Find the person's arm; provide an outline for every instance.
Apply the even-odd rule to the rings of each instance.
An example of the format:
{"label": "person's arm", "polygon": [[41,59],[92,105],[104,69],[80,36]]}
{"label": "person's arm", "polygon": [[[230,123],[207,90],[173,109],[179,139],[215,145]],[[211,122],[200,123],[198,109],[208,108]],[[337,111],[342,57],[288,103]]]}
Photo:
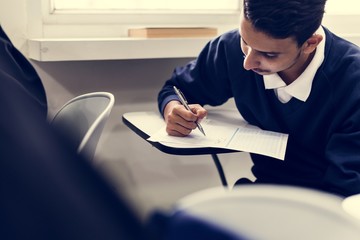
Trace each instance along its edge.
{"label": "person's arm", "polygon": [[41,80],[35,69],[28,60],[22,54],[12,43],[10,39],[0,25],[0,70],[15,82],[24,92],[26,94],[30,96],[30,100],[35,102],[37,106],[41,109],[43,116],[46,120],[47,114],[47,101],[45,89]]}
{"label": "person's arm", "polygon": [[[357,108],[348,107],[343,106],[352,112],[351,115],[346,117],[338,131],[333,134],[330,138],[327,145],[325,154],[330,163],[324,177],[324,181],[328,188],[335,192],[345,196],[347,196],[360,193],[360,111],[357,104],[353,104]],[[339,115],[341,115],[342,110],[340,110]]]}
{"label": "person's arm", "polygon": [[[206,110],[201,106],[208,105],[217,106],[222,104],[232,97],[231,87],[229,81],[229,62],[236,62],[238,56],[242,57],[239,42],[239,36],[236,30],[223,35],[209,42],[204,48],[196,60],[190,62],[186,65],[175,69],[170,79],[165,83],[158,96],[158,102],[159,110],[167,124],[167,132],[172,135],[182,136],[187,135],[196,127],[195,121],[199,121],[206,116]],[[192,113],[186,110],[180,103],[173,89],[174,85],[184,93],[192,109]]]}

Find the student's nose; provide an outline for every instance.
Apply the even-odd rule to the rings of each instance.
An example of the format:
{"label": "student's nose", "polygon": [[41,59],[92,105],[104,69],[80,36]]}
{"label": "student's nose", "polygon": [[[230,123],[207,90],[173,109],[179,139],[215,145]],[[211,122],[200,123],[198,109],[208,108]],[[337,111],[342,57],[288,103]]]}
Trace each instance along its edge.
{"label": "student's nose", "polygon": [[255,52],[250,49],[247,49],[246,53],[244,53],[244,58],[243,67],[247,70],[251,70],[259,67],[260,66],[260,62]]}

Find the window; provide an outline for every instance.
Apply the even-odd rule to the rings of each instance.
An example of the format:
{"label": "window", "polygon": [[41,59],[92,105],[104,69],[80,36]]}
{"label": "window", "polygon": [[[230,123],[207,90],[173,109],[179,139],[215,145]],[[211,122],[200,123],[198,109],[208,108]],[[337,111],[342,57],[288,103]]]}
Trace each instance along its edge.
{"label": "window", "polygon": [[331,30],[337,34],[350,40],[358,44],[360,40],[360,33],[359,28],[355,27],[360,25],[360,10],[358,0],[327,0],[324,19],[323,24]]}
{"label": "window", "polygon": [[[35,0],[31,5],[31,9],[38,9],[29,13],[29,21],[42,25],[37,27],[30,26],[30,36],[47,38],[54,37],[127,37],[127,28],[144,27],[217,27],[220,33],[238,26],[239,15],[242,1],[240,0],[130,0]],[[344,31],[348,33],[354,30],[351,26],[359,22],[360,14],[360,8],[354,6],[358,5],[358,0],[327,0],[325,20],[326,25],[334,25],[336,32]],[[38,10],[42,9],[40,15]]]}
{"label": "window", "polygon": [[53,0],[53,5],[55,10],[99,10],[127,10],[136,11],[159,10],[173,10],[177,11],[186,10],[199,10],[203,11],[214,10],[237,10],[239,7],[239,0],[221,0],[217,1],[201,0],[195,0],[197,1],[189,0],[122,0],[121,1],[115,0],[79,0],[75,1],[71,0]]}
{"label": "window", "polygon": [[329,14],[345,14],[350,15],[348,14],[355,15],[359,15],[360,14],[360,10],[358,2],[358,0],[327,0],[326,7],[326,13]]}
{"label": "window", "polygon": [[239,0],[117,0],[32,0],[28,7],[28,33],[29,57],[41,61],[93,60],[98,59],[127,59],[150,58],[185,57],[195,57],[210,38],[182,39],[166,39],[136,40],[127,38],[129,28],[150,27],[216,27],[219,34],[238,27],[240,8]]}
{"label": "window", "polygon": [[[29,16],[29,20],[37,24],[42,23],[39,27],[30,29],[30,36],[46,38],[57,37],[127,37],[127,28],[142,27],[177,27],[181,26],[186,27],[217,27],[220,33],[238,26],[240,7],[239,0],[220,0],[216,1],[200,0],[102,0],[37,0],[28,7],[31,9]],[[38,9],[42,9],[40,15]]]}
{"label": "window", "polygon": [[[46,61],[71,60],[155,58],[174,57],[193,57],[197,55],[201,48],[208,40],[204,39],[183,39],[137,41],[127,38],[129,28],[150,27],[216,27],[219,34],[231,29],[238,28],[240,11],[242,4],[242,0],[32,0],[28,5],[28,22],[29,54],[35,59]],[[360,29],[355,27],[360,25],[360,7],[353,7],[358,5],[358,0],[327,0],[326,11],[323,24],[337,34],[359,44],[360,40]]]}

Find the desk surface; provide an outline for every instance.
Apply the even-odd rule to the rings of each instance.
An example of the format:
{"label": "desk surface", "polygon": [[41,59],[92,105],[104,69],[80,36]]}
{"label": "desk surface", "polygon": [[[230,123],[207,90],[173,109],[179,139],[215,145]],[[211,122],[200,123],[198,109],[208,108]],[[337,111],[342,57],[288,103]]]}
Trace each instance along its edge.
{"label": "desk surface", "polygon": [[[163,119],[159,113],[153,112],[130,112],[124,114],[122,118],[124,124],[145,140],[160,129],[164,127],[165,123]],[[182,155],[191,155],[214,154],[237,152],[237,151],[228,149],[208,147],[188,146],[180,146],[176,144],[168,143],[157,142],[153,142],[147,141],[152,145],[161,151],[169,154]],[[219,120],[230,123],[235,123],[242,119],[240,113],[235,109],[214,109],[208,111],[208,116],[215,120]]]}

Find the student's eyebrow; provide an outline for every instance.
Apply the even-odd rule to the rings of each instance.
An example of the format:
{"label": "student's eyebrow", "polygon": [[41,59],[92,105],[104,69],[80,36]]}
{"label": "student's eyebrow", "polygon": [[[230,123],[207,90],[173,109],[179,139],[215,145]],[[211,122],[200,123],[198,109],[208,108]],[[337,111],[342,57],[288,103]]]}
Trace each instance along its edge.
{"label": "student's eyebrow", "polygon": [[[260,51],[255,49],[256,51],[262,54],[275,54],[273,55],[277,54],[280,54],[280,52],[270,52]],[[243,39],[245,38],[241,37],[242,41],[247,45],[249,44]]]}

